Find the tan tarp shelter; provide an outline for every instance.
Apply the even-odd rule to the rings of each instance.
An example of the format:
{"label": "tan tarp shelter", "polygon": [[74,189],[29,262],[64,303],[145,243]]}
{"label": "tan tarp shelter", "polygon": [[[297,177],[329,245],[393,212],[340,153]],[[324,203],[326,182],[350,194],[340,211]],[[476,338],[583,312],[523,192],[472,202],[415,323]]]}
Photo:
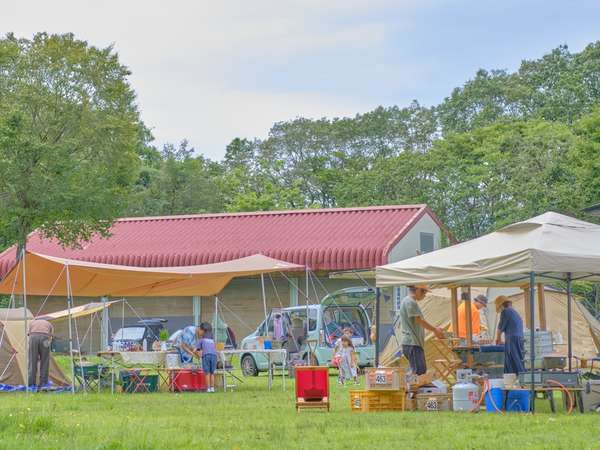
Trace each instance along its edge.
{"label": "tan tarp shelter", "polygon": [[529,273],[536,272],[536,283],[552,283],[559,279],[564,280],[566,272],[570,272],[573,280],[584,278],[589,281],[600,281],[600,226],[553,212],[549,212],[528,220],[507,226],[497,231],[475,239],[401,261],[378,267],[376,271],[376,279],[378,287],[424,283],[439,285],[461,284],[473,286],[516,285],[527,283]]}
{"label": "tan tarp shelter", "polygon": [[[600,324],[579,301],[574,301],[576,306],[573,310],[573,355],[580,357],[589,358],[597,355],[600,351]],[[451,304],[449,291],[445,289],[436,289],[420,303],[425,319],[434,325],[444,328],[450,326],[450,312]],[[548,330],[554,333],[559,333],[565,338],[567,334],[567,297],[566,293],[547,288],[545,292]],[[407,359],[399,357],[400,348],[395,337],[391,336],[380,356],[381,364],[385,366],[394,365],[407,366]],[[434,360],[441,358],[440,351],[430,343],[434,337],[429,332],[426,336],[425,352],[428,368],[432,370]],[[487,328],[491,331],[495,330],[498,318],[493,309],[493,299],[490,299],[491,308],[487,308],[486,316],[489,321]],[[508,296],[513,301],[513,305],[520,314],[524,315],[524,299],[523,292]],[[556,352],[567,355],[567,345],[557,345],[555,348]],[[400,337],[400,331],[398,327],[394,331],[396,336]],[[474,295],[485,292],[473,291]]]}
{"label": "tan tarp shelter", "polygon": [[[12,385],[25,385],[27,378],[26,334],[25,331],[25,312],[22,307],[12,309],[0,309],[0,383]],[[49,375],[49,380],[56,385],[61,386],[66,386],[70,384],[51,354],[50,358]],[[28,321],[33,319],[31,312],[27,310],[26,313]]]}
{"label": "tan tarp shelter", "polygon": [[0,283],[0,293],[9,294],[23,294],[23,282],[22,267],[25,267],[26,295],[42,295],[96,297],[104,296],[121,297],[186,296],[208,296],[218,294],[233,278],[285,271],[303,270],[304,266],[281,261],[258,254],[225,262],[204,265],[154,268],[112,265],[73,260],[27,252],[24,258],[7,275]]}
{"label": "tan tarp shelter", "polygon": [[43,319],[52,322],[56,322],[68,319],[69,315],[73,318],[78,318],[90,315],[99,312],[108,307],[119,302],[117,301],[111,301],[109,302],[93,302],[78,306],[71,309],[67,309],[37,316],[36,319]]}

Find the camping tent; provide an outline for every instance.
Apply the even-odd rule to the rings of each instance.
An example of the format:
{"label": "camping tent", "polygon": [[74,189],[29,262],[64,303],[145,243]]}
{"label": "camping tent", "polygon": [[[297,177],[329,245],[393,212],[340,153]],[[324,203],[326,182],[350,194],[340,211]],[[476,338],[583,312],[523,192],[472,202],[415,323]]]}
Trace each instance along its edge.
{"label": "camping tent", "polygon": [[[24,321],[25,316],[29,320],[33,319],[31,312],[22,308],[16,308],[12,309],[0,309],[0,383],[11,385],[25,385],[27,381],[27,373],[26,340]],[[70,384],[65,377],[62,371],[54,359],[51,354],[50,359],[49,378],[52,383],[59,386],[66,386]]]}
{"label": "camping tent", "polygon": [[[574,354],[579,357],[589,358],[597,355],[600,351],[600,323],[589,312],[582,303],[575,301],[576,307],[573,311],[573,334]],[[424,299],[420,303],[425,319],[435,326],[445,328],[450,325],[450,313],[451,303],[449,291],[445,289],[436,289]],[[567,336],[567,293],[546,287],[546,300],[548,319],[548,329],[563,336]],[[381,364],[385,366],[407,365],[406,359],[400,357],[400,347],[397,338],[393,334],[388,340],[380,356]],[[440,358],[439,348],[432,345],[432,333],[426,334],[425,351],[428,368],[432,369],[434,360]],[[487,326],[492,335],[496,327],[498,318],[492,306],[486,310]],[[513,301],[513,305],[521,315],[524,311],[524,296],[522,291],[508,296]],[[555,347],[557,353],[566,354],[567,350],[565,345],[559,345]],[[397,325],[394,330],[395,335],[399,337],[401,333]]]}

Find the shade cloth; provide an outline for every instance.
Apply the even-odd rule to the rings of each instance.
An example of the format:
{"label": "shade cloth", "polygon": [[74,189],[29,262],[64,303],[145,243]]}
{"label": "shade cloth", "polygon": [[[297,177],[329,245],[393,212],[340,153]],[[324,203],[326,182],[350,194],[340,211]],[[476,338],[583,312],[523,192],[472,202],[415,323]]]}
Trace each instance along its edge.
{"label": "shade cloth", "polygon": [[521,285],[528,283],[528,274],[535,271],[537,283],[550,283],[560,279],[565,279],[568,272],[572,273],[572,279],[584,278],[589,281],[600,281],[600,226],[553,212],[548,212],[534,218],[507,226],[497,231],[472,240],[422,255],[376,268],[376,282],[379,287],[425,283],[439,286],[458,285],[462,284],[474,286]]}
{"label": "shade cloth", "polygon": [[93,302],[83,305],[63,310],[37,316],[36,319],[41,319],[53,322],[54,321],[59,321],[68,318],[70,313],[72,318],[78,318],[93,314],[100,311],[105,308],[119,301],[111,301],[109,302]]}
{"label": "shade cloth", "polygon": [[47,295],[68,296],[68,280],[70,280],[71,296],[84,296],[95,297],[102,296],[125,297],[180,296],[208,296],[218,294],[233,278],[285,271],[303,271],[303,266],[282,261],[258,254],[225,262],[204,265],[150,268],[104,264],[74,260],[26,252],[24,257],[7,275],[0,283],[0,294],[23,294],[23,279],[21,267],[25,266],[26,280],[26,294],[31,295]]}

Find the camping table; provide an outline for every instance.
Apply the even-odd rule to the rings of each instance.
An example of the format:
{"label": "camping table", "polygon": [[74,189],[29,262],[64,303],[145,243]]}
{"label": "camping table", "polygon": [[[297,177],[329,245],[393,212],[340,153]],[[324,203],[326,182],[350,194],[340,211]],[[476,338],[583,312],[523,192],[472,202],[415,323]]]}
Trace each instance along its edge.
{"label": "camping table", "polygon": [[[555,386],[536,386],[534,389],[536,396],[540,393],[549,401],[551,412],[556,413],[556,407],[554,399],[554,392],[561,392],[565,409],[568,405],[568,401],[564,391],[561,387]],[[584,409],[582,397],[583,387],[565,387],[565,390],[571,394],[575,405],[573,405],[573,410],[577,407],[582,414],[584,413]],[[530,391],[530,388],[525,388],[522,387],[518,388],[503,389],[506,391]],[[508,398],[508,394],[505,397],[505,408]]]}
{"label": "camping table", "polygon": [[[285,372],[287,356],[287,351],[284,349],[246,349],[244,350],[238,349],[219,350],[219,356],[225,369],[226,357],[228,355],[239,355],[251,352],[252,353],[260,353],[265,355],[268,360],[268,387],[270,391],[272,389],[273,373],[272,355],[275,354],[281,355],[283,363],[283,376],[282,389],[285,390]],[[226,381],[227,371],[223,369],[223,383],[224,391],[226,392],[228,386]]]}
{"label": "camping table", "polygon": [[161,370],[166,364],[166,352],[159,351],[157,352],[132,352],[110,351],[102,351],[97,353],[97,356],[109,360],[111,365],[111,392],[114,393],[115,379],[114,373],[116,368],[122,368],[130,370],[135,369],[140,370],[138,366],[143,365],[144,370],[152,369],[156,371],[164,382],[164,374]]}

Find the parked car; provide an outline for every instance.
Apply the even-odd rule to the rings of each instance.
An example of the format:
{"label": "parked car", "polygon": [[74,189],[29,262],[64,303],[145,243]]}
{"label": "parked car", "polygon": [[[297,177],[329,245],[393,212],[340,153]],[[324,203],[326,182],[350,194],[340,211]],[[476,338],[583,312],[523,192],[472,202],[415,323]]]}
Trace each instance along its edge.
{"label": "parked car", "polygon": [[[353,332],[352,340],[358,355],[358,363],[360,367],[373,366],[375,358],[375,347],[370,338],[371,323],[367,309],[375,303],[375,290],[367,287],[353,287],[340,290],[324,297],[320,303],[315,305],[288,307],[271,311],[267,319],[260,324],[255,332],[244,338],[241,342],[240,348],[248,352],[241,354],[240,365],[244,374],[248,376],[256,376],[259,372],[268,370],[268,359],[264,354],[252,351],[261,348],[265,339],[277,342],[288,351],[288,356],[296,356],[311,364],[318,365],[330,365],[333,355],[333,348],[337,339],[341,336],[344,328],[352,328]],[[315,349],[309,352],[309,342]]]}
{"label": "parked car", "polygon": [[159,340],[161,330],[166,328],[167,319],[154,318],[152,319],[143,319],[138,321],[136,325],[128,326],[121,328],[113,335],[112,342],[112,348],[116,351],[120,350],[141,349],[144,347],[144,339],[146,342],[146,348],[150,350],[154,342]]}

